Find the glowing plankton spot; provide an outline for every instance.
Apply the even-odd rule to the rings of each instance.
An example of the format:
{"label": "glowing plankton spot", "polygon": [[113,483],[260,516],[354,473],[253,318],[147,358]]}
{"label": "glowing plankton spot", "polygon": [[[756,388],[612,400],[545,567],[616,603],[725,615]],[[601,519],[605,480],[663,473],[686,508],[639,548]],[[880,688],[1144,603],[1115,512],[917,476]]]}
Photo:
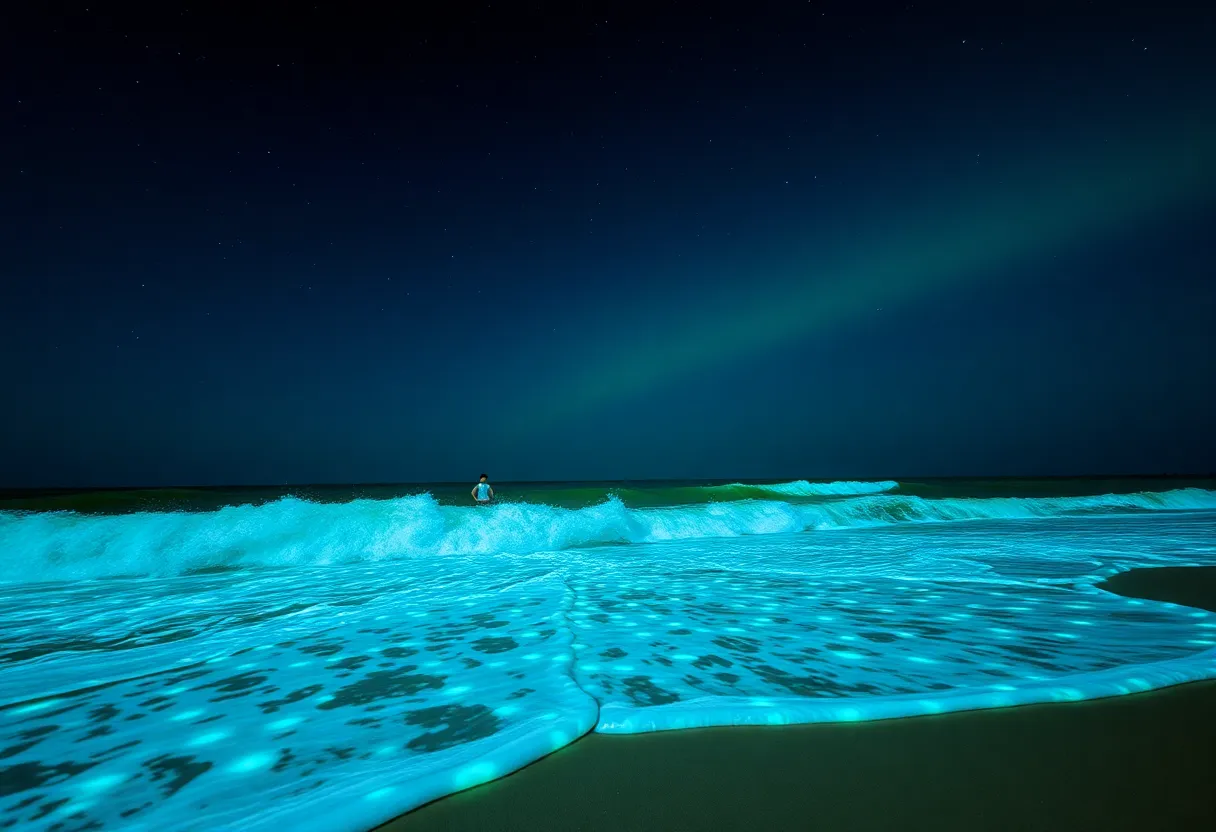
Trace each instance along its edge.
{"label": "glowing plankton spot", "polygon": [[33,703],[14,709],[13,714],[23,715],[45,710],[59,704],[61,700],[57,699],[52,699]]}
{"label": "glowing plankton spot", "polygon": [[691,654],[687,654],[681,653],[682,654],[677,654],[671,657],[675,660],[682,661],[692,661],[696,660],[697,656]]}
{"label": "glowing plankton spot", "polygon": [[225,731],[215,731],[199,735],[192,739],[188,744],[191,747],[197,747],[212,744],[229,736],[229,732]]}
{"label": "glowing plankton spot", "polygon": [[938,664],[937,660],[931,658],[919,656],[908,656],[907,659],[912,662],[923,664]]}
{"label": "glowing plankton spot", "polygon": [[1074,688],[1061,688],[1053,691],[1052,694],[1053,699],[1067,701],[1076,701],[1084,699],[1083,692]]}
{"label": "glowing plankton spot", "polygon": [[228,767],[228,771],[235,773],[246,773],[259,770],[267,767],[274,761],[274,755],[268,752],[260,752],[243,757]]}
{"label": "glowing plankton spot", "polygon": [[374,791],[365,795],[364,799],[367,800],[376,801],[387,797],[395,792],[396,788],[392,786],[387,786]]}
{"label": "glowing plankton spot", "polygon": [[510,704],[506,704],[493,709],[492,713],[500,717],[509,717],[515,715],[520,711],[520,707],[518,705]]}
{"label": "glowing plankton spot", "polygon": [[95,801],[89,800],[83,800],[70,803],[58,809],[56,813],[58,816],[69,817],[85,811],[89,809],[94,805]]}
{"label": "glowing plankton spot", "polygon": [[549,735],[549,739],[553,750],[559,749],[569,744],[570,740],[569,736],[565,733],[560,731],[552,731]]}
{"label": "glowing plankton spot", "polygon": [[859,660],[865,657],[861,656],[863,655],[853,652],[837,651],[833,651],[837,657],[848,660]]}
{"label": "glowing plankton spot", "polygon": [[126,775],[116,774],[110,774],[93,778],[83,783],[81,787],[84,792],[92,794],[106,791],[122,782],[126,779]]}
{"label": "glowing plankton spot", "polygon": [[267,725],[266,728],[272,731],[281,731],[292,727],[303,721],[303,717],[294,716],[277,720]]}
{"label": "glowing plankton spot", "polygon": [[205,712],[201,710],[190,710],[178,714],[172,717],[171,716],[171,721],[185,721],[194,719],[202,715]]}
{"label": "glowing plankton spot", "polygon": [[458,696],[470,691],[471,687],[466,685],[462,685],[443,690],[445,696]]}
{"label": "glowing plankton spot", "polygon": [[921,700],[919,703],[923,710],[927,713],[935,714],[940,713],[945,709],[943,707],[939,702],[930,700]]}
{"label": "glowing plankton spot", "polygon": [[538,653],[531,653],[522,657],[526,660],[531,661],[539,660],[542,656]]}
{"label": "glowing plankton spot", "polygon": [[861,712],[855,708],[841,708],[836,711],[835,715],[838,720],[843,721],[859,721],[862,717]]}
{"label": "glowing plankton spot", "polygon": [[497,775],[496,767],[490,762],[478,762],[458,770],[453,778],[453,785],[458,789],[465,789],[489,781]]}

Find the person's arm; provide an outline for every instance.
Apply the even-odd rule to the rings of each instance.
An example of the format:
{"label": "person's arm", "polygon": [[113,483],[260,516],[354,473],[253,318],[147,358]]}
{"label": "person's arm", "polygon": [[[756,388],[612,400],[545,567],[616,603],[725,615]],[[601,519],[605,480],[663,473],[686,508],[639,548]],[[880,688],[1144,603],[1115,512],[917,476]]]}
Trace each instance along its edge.
{"label": "person's arm", "polygon": [[495,493],[492,486],[489,486],[489,496],[492,500],[493,499],[495,495]]}
{"label": "person's arm", "polygon": [[473,498],[476,499],[477,493],[477,486],[474,486],[474,487],[470,493]]}

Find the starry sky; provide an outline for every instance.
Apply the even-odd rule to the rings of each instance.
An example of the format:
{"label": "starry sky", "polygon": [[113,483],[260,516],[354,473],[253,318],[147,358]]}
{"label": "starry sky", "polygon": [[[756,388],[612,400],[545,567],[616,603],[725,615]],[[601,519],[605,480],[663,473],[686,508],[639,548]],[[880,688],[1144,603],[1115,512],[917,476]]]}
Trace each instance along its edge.
{"label": "starry sky", "polygon": [[610,4],[470,4],[374,17],[335,3],[266,5],[237,17],[184,3],[138,12],[91,1],[23,12],[7,26],[1,61],[0,337],[5,393],[0,410],[0,483],[3,487],[459,481],[486,470],[496,481],[673,478],[839,478],[1209,472],[1216,469],[1216,284],[1211,237],[1216,211],[1216,9],[1192,2],[1092,2],[1046,4],[817,2],[772,4],[654,3],[627,12]]}

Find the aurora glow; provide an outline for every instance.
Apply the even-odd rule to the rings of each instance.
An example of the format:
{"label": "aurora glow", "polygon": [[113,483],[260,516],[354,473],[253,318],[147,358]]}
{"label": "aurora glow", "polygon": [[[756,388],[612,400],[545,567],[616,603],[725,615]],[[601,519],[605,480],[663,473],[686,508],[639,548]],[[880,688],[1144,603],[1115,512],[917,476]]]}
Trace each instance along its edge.
{"label": "aurora glow", "polygon": [[1176,119],[1167,127],[1155,126],[1138,140],[1073,151],[1066,162],[1037,160],[987,173],[981,182],[965,188],[918,182],[923,194],[905,194],[895,202],[909,206],[865,222],[854,241],[820,240],[799,254],[786,254],[795,265],[779,274],[737,275],[740,287],[732,307],[691,314],[693,320],[639,346],[626,339],[605,349],[605,360],[565,368],[569,376],[526,405],[522,425],[569,419],[605,403],[630,396],[677,376],[712,369],[717,362],[767,352],[840,326],[875,306],[890,307],[964,283],[986,282],[1014,267],[1033,269],[1036,261],[1062,249],[1112,237],[1135,224],[1183,207],[1198,197],[1207,197],[1216,181],[1216,130],[1208,119]]}
{"label": "aurora glow", "polygon": [[473,18],[436,5],[421,18],[345,26],[353,11],[323,6],[290,19],[86,7],[66,14],[30,7],[43,21],[16,45],[9,219],[0,232],[11,279],[0,307],[0,353],[12,356],[0,418],[0,487],[457,482],[486,470],[495,482],[686,480],[878,480],[903,476],[1050,475],[1213,470],[1216,401],[1203,382],[1216,372],[1209,234],[1216,215],[1216,56],[1209,41],[1216,7],[1165,1],[1122,14],[895,3],[881,13],[846,3],[787,3],[760,16],[744,5],[725,18],[658,4],[639,18],[486,6]]}

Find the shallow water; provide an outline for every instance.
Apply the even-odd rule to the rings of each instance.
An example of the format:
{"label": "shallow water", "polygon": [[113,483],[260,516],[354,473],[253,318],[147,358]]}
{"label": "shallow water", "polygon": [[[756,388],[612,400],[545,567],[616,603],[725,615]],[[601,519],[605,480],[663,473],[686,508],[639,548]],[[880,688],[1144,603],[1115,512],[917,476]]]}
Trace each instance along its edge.
{"label": "shallow water", "polygon": [[624,733],[698,726],[855,720],[1112,695],[1216,675],[1216,617],[1200,610],[1114,596],[1094,588],[1108,574],[1139,566],[1216,564],[1216,493],[1201,489],[1072,497],[929,498],[906,494],[898,483],[820,486],[790,483],[677,506],[631,509],[620,495],[580,510],[513,502],[485,509],[450,506],[425,495],[331,504],[291,498],[206,512],[0,513],[0,628],[0,820],[31,828],[270,828],[363,829],[436,797],[507,773],[593,730]]}

